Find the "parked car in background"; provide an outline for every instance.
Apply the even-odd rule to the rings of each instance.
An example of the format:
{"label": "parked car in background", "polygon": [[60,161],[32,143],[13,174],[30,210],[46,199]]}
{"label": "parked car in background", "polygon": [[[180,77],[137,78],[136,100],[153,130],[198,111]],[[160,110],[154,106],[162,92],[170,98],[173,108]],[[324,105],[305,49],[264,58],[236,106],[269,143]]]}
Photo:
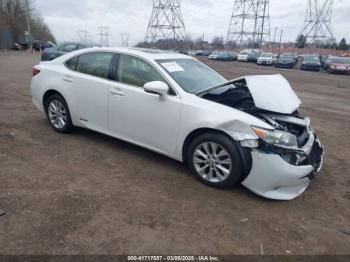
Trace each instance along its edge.
{"label": "parked car in background", "polygon": [[21,51],[22,49],[22,48],[21,44],[17,43],[13,43],[11,50],[12,48],[12,50]]}
{"label": "parked car in background", "polygon": [[262,53],[259,57],[257,61],[257,64],[260,65],[267,65],[272,66],[273,64],[273,54],[271,53]]}
{"label": "parked car in background", "polygon": [[275,67],[280,68],[290,68],[290,69],[294,67],[295,63],[295,59],[293,57],[290,53],[284,53],[280,55],[275,64]]}
{"label": "parked car in background", "polygon": [[72,42],[65,42],[54,47],[45,49],[45,50],[42,55],[41,58],[42,61],[50,61],[67,53],[81,49],[88,48],[91,46],[89,45],[84,43]]}
{"label": "parked car in background", "polygon": [[72,52],[54,60],[34,66],[31,84],[32,101],[38,109],[46,114],[48,122],[52,129],[60,133],[68,133],[76,126],[94,130],[138,145],[188,164],[195,177],[207,185],[218,188],[227,188],[237,184],[242,184],[255,193],[266,198],[282,200],[291,200],[301,195],[307,188],[322,168],[324,149],[318,137],[310,125],[310,119],[300,113],[301,102],[286,79],[280,75],[245,76],[229,81],[211,68],[192,57],[179,54],[161,51],[130,48],[93,48]]}
{"label": "parked car in background", "polygon": [[248,62],[253,63],[257,63],[258,59],[260,55],[258,52],[250,52],[248,55]]}
{"label": "parked car in background", "polygon": [[295,63],[298,63],[299,55],[298,53],[291,53],[291,55],[295,61]]}
{"label": "parked car in background", "polygon": [[211,51],[207,50],[200,50],[196,51],[195,55],[198,56],[209,56],[211,53]]}
{"label": "parked car in background", "polygon": [[243,52],[240,52],[238,56],[237,61],[246,62],[248,62],[248,58],[249,52],[245,51],[241,51]]}
{"label": "parked car in background", "polygon": [[350,76],[350,62],[348,58],[338,57],[334,57],[329,64],[327,71],[332,74],[335,73],[349,74]]}
{"label": "parked car in background", "polygon": [[32,44],[33,44],[33,49],[36,51],[44,51],[45,49],[55,47],[55,45],[53,43],[45,41],[35,40],[34,40]]}
{"label": "parked car in background", "polygon": [[320,57],[317,55],[308,55],[310,56],[305,56],[303,59],[302,65],[301,66],[301,70],[307,70],[316,71],[320,71],[321,66]]}
{"label": "parked car in background", "polygon": [[210,60],[225,61],[233,61],[237,60],[238,54],[234,52],[220,51],[215,51],[208,57]]}
{"label": "parked car in background", "polygon": [[330,67],[330,65],[334,59],[338,59],[337,58],[336,56],[329,55],[331,56],[327,56],[323,64],[322,68],[328,71]]}

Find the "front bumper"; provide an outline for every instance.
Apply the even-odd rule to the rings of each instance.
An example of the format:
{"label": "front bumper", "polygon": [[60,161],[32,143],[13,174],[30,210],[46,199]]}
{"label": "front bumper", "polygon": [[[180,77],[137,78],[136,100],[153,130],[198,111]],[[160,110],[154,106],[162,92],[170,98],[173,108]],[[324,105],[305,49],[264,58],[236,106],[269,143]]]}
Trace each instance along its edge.
{"label": "front bumper", "polygon": [[258,60],[257,63],[259,65],[271,65],[274,63],[272,61],[268,60]]}
{"label": "front bumper", "polygon": [[291,200],[301,195],[307,188],[310,184],[311,180],[319,173],[322,167],[324,154],[323,146],[322,145],[316,136],[315,137],[312,147],[308,155],[303,159],[299,165],[293,165],[284,160],[280,155],[268,153],[258,150],[252,150],[252,169],[250,173],[242,183],[247,188],[257,194],[266,198],[278,200]]}
{"label": "front bumper", "polygon": [[283,63],[279,62],[274,66],[281,68],[293,68],[294,67],[294,63]]}

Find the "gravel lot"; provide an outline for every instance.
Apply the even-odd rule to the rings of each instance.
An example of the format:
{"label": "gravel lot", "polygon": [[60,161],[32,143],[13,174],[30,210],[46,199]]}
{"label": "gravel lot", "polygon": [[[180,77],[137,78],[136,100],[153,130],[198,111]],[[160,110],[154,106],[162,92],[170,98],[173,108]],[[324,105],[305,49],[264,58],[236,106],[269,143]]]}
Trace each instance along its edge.
{"label": "gravel lot", "polygon": [[69,135],[60,135],[50,128],[43,114],[37,111],[32,104],[29,87],[32,66],[39,61],[39,55],[9,52],[5,55],[0,53],[0,208],[7,213],[0,217],[0,254],[214,254],[218,255],[239,254],[350,254],[350,77],[337,75],[260,67],[248,64],[213,62],[207,62],[230,79],[246,74],[260,74],[281,73],[289,80],[303,102],[302,111],[312,118],[313,125],[326,147],[326,159],[322,174],[300,198],[289,202],[270,201],[256,196],[240,186],[226,191],[209,188],[199,183],[182,164],[138,147],[94,132],[80,129]]}

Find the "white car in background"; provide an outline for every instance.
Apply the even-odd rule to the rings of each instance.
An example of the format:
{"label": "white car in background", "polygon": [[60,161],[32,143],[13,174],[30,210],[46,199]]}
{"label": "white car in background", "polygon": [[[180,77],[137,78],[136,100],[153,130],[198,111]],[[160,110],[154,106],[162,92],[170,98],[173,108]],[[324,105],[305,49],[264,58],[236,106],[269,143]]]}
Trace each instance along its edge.
{"label": "white car in background", "polygon": [[76,126],[90,129],[139,145],[182,162],[187,162],[195,176],[207,185],[219,188],[226,188],[241,183],[256,194],[270,199],[289,200],[301,195],[322,167],[323,147],[311,127],[309,118],[303,116],[298,109],[301,103],[289,84],[281,75],[259,76],[246,76],[230,81],[196,59],[185,55],[154,50],[127,48],[93,48],[73,52],[49,62],[44,62],[34,67],[31,88],[33,101],[37,108],[46,113],[48,121],[52,128],[60,133],[68,133]]}
{"label": "white car in background", "polygon": [[268,65],[272,66],[274,63],[274,55],[271,53],[262,53],[258,59],[257,64],[260,65]]}
{"label": "white car in background", "polygon": [[238,56],[237,61],[246,62],[248,62],[248,58],[249,52],[247,51],[242,51],[244,52],[240,52]]}

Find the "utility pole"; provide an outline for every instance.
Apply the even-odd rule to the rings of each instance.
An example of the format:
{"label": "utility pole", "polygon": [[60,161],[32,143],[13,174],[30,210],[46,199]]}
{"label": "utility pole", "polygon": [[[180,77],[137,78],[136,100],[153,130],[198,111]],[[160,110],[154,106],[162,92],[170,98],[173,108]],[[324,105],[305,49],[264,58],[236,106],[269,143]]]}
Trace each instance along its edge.
{"label": "utility pole", "polygon": [[282,44],[283,30],[282,28],[281,30],[280,36],[279,47],[279,55],[281,52]]}
{"label": "utility pole", "polygon": [[308,3],[303,27],[299,35],[303,35],[312,43],[315,49],[319,44],[326,43],[334,43],[335,41],[333,32],[332,25],[333,0],[308,0]]}
{"label": "utility pole", "polygon": [[30,12],[29,1],[27,0],[25,0],[26,8],[25,7],[26,13],[27,30],[28,34],[29,48],[30,53],[31,51],[32,53],[33,48],[32,43],[32,36],[31,29],[30,16]]}
{"label": "utility pole", "polygon": [[187,41],[187,35],[185,26],[181,11],[181,0],[153,0],[153,8],[150,20],[148,26],[144,41],[148,43],[155,44],[159,40],[172,40],[175,42],[183,41]]}
{"label": "utility pole", "polygon": [[275,27],[274,35],[273,44],[273,50],[277,49],[276,48],[276,38],[278,27]]}

